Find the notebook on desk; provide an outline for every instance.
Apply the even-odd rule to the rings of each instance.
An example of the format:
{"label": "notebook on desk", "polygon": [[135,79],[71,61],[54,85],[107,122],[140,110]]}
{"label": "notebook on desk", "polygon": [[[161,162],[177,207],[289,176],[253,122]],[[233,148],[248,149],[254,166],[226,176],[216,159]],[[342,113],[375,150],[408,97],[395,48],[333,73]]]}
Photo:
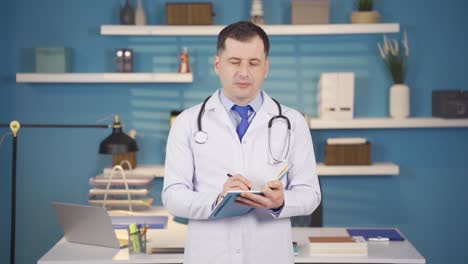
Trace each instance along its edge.
{"label": "notebook on desk", "polygon": [[51,203],[53,207],[59,224],[63,232],[64,236],[67,242],[86,244],[114,248],[121,248],[128,245],[128,239],[118,239],[112,225],[111,219],[108,214],[105,208],[92,206],[54,202]]}
{"label": "notebook on desk", "polygon": [[398,232],[394,229],[384,229],[380,228],[368,229],[358,229],[348,228],[347,231],[348,232],[350,236],[361,236],[365,238],[366,240],[371,241],[379,241],[379,239],[385,239],[389,241],[403,241],[405,240],[403,236]]}

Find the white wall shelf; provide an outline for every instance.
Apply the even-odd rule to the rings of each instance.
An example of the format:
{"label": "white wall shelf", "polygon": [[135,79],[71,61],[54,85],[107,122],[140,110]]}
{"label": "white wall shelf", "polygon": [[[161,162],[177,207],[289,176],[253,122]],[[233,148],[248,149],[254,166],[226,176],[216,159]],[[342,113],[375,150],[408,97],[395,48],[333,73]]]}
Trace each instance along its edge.
{"label": "white wall shelf", "polygon": [[322,163],[317,163],[317,172],[319,176],[374,176],[399,175],[399,166],[393,163],[375,163],[371,165],[367,166],[350,166],[346,165],[334,166],[328,166]]}
{"label": "white wall shelf", "polygon": [[403,128],[433,128],[468,127],[468,118],[464,119],[449,119],[424,117],[424,118],[417,117],[417,118],[396,119],[390,118],[357,118],[349,120],[329,120],[313,118],[309,119],[309,126],[312,130],[335,129],[380,129]]}
{"label": "white wall shelf", "polygon": [[16,83],[189,83],[193,82],[193,75],[189,73],[180,74],[182,73],[16,73]]}
{"label": "white wall shelf", "polygon": [[[324,35],[347,34],[369,34],[392,33],[396,33],[400,31],[400,25],[397,23],[383,23],[381,24],[333,24],[311,25],[266,25],[261,27],[271,36],[276,35]],[[192,26],[136,26],[132,25],[128,26],[118,25],[101,25],[101,35],[128,35],[151,36],[216,36],[226,25]]]}
{"label": "white wall shelf", "polygon": [[[317,172],[319,176],[347,176],[356,175],[361,176],[365,175],[366,176],[371,175],[375,176],[390,175],[399,175],[399,166],[395,164],[391,163],[375,163],[369,166],[328,166],[322,163],[317,163]],[[140,177],[162,178],[164,174],[164,165],[142,165],[135,168],[133,176]],[[107,178],[111,172],[111,168],[107,168],[103,170],[103,174],[97,175],[96,178]],[[129,172],[126,173],[127,177],[132,178]]]}

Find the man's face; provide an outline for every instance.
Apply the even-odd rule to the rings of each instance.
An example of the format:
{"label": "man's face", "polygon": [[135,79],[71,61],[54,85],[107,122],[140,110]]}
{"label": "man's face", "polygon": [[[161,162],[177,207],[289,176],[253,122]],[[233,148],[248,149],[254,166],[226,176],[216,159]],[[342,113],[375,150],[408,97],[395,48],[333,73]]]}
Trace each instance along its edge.
{"label": "man's face", "polygon": [[268,72],[269,66],[269,62],[265,55],[263,42],[260,37],[256,36],[244,42],[238,41],[228,37],[225,42],[225,49],[219,51],[219,53],[214,59],[214,67],[215,71],[219,76],[224,94],[235,103],[241,105],[246,105],[256,97]]}

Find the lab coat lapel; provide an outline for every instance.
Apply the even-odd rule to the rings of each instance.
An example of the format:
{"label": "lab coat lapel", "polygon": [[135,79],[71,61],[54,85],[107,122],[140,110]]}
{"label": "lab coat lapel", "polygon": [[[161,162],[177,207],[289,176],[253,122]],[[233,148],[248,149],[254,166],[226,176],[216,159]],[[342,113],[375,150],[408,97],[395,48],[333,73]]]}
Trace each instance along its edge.
{"label": "lab coat lapel", "polygon": [[274,116],[278,114],[278,109],[276,104],[266,92],[262,91],[263,93],[263,102],[258,112],[252,121],[247,131],[247,134],[249,134],[249,131],[253,131],[260,127],[267,126],[270,119]]}
{"label": "lab coat lapel", "polygon": [[[215,120],[215,122],[219,122],[224,124],[226,128],[230,131],[233,137],[238,140],[237,134],[236,133],[236,129],[232,123],[230,118],[224,106],[221,102],[219,96],[219,89],[213,93],[211,97],[207,102],[206,106],[205,107],[205,112],[204,116],[205,116],[211,120]],[[203,119],[202,117],[202,121],[203,123]]]}

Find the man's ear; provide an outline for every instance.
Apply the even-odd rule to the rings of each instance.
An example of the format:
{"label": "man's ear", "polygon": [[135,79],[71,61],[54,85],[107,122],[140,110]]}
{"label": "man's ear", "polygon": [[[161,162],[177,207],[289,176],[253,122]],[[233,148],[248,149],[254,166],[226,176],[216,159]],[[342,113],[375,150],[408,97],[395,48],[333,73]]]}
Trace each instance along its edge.
{"label": "man's ear", "polygon": [[267,74],[268,76],[270,62],[268,58],[267,57],[265,64],[266,62],[266,69],[264,78],[267,78]]}
{"label": "man's ear", "polygon": [[215,71],[218,76],[219,74],[219,63],[220,59],[218,55],[215,55],[214,58],[214,71]]}

